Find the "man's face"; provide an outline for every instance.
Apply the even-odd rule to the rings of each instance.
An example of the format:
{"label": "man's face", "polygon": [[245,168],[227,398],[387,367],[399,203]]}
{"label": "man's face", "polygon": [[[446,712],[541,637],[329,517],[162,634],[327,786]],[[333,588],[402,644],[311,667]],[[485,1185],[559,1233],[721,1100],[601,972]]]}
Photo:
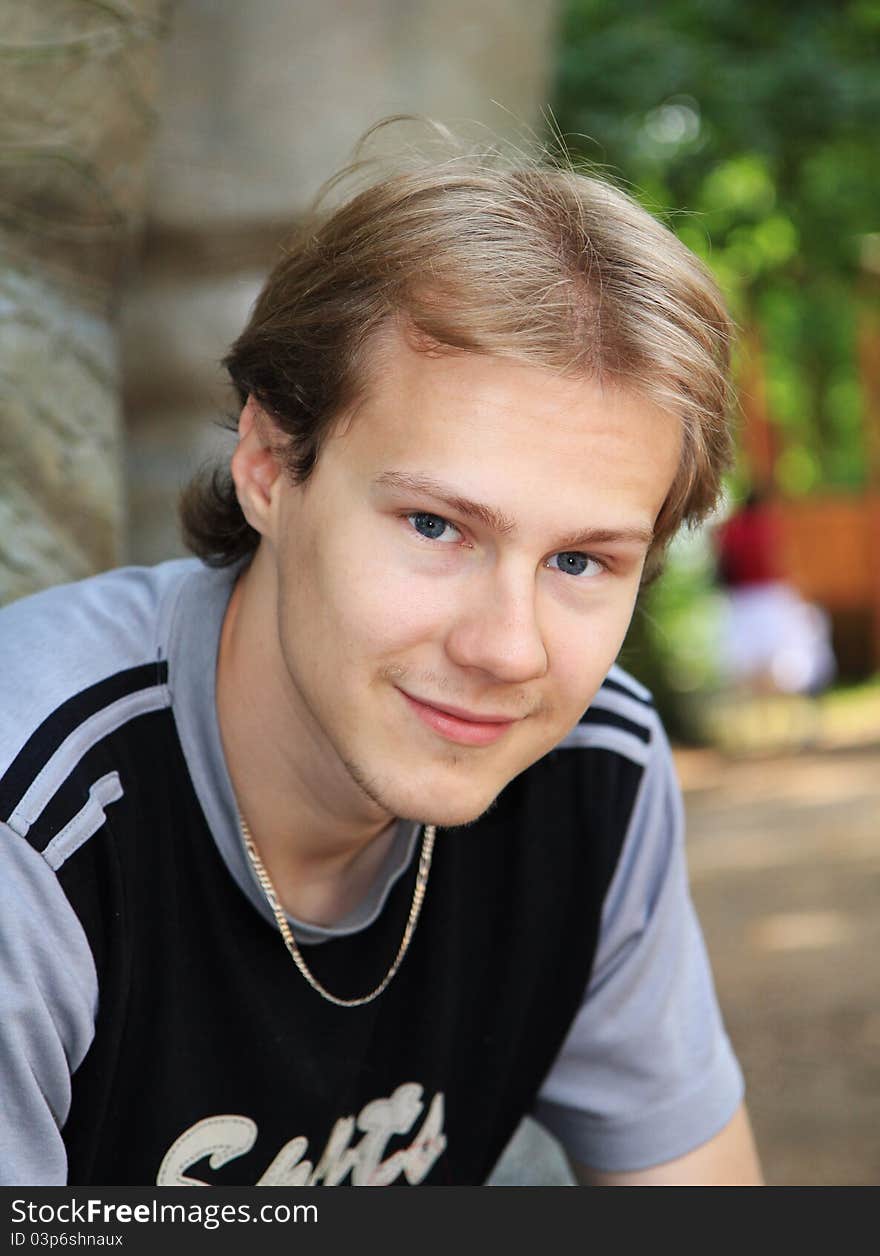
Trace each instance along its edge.
{"label": "man's face", "polygon": [[278,625],[286,697],[327,777],[393,815],[451,826],[476,819],[511,779],[553,747],[579,719],[614,661],[629,623],[653,524],[678,466],[680,422],[633,394],[482,355],[420,353],[390,335],[381,348],[381,365],[354,417],[326,442],[312,477],[300,487],[279,476],[270,545],[277,579]]}

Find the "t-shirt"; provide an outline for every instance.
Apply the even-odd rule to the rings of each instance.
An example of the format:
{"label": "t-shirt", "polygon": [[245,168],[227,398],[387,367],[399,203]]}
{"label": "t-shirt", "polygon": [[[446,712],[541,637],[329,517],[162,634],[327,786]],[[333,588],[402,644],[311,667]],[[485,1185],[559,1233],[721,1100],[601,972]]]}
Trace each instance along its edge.
{"label": "t-shirt", "polygon": [[[605,1171],[640,1168],[686,1153],[724,1126],[742,1098],[742,1078],[721,1022],[703,943],[687,891],[681,801],[665,736],[645,689],[615,666],[588,711],[556,748],[512,783],[475,831],[440,831],[422,917],[398,977],[363,1016],[324,1003],[295,972],[244,852],[217,723],[213,688],[220,631],[235,574],[183,559],[153,568],[128,568],[27,598],[0,612],[0,641],[7,664],[0,685],[0,1182],[11,1185],[101,1181],[119,1164],[121,1182],[408,1183],[482,1180],[515,1120],[528,1108],[557,1135],[573,1158]],[[313,968],[336,993],[363,994],[388,967],[368,960],[402,935],[417,861],[419,827],[402,822],[367,898],[331,929],[289,921]],[[267,1087],[282,1115],[267,1110]]]}

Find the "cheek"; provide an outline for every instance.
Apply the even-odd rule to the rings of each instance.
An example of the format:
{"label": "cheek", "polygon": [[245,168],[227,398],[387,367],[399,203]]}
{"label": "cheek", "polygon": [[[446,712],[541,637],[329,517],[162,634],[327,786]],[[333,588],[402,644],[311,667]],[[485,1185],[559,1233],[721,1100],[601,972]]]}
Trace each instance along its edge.
{"label": "cheek", "polygon": [[363,552],[356,561],[349,550],[345,564],[337,564],[337,571],[321,582],[321,598],[327,620],[327,610],[348,656],[390,657],[402,649],[439,636],[444,610],[442,592],[436,581],[421,580],[418,575]]}
{"label": "cheek", "polygon": [[583,709],[595,694],[618,654],[631,620],[636,594],[635,588],[618,593],[613,600],[597,604],[591,611],[575,618],[568,616],[557,621],[550,645],[551,666],[556,688],[565,704]]}

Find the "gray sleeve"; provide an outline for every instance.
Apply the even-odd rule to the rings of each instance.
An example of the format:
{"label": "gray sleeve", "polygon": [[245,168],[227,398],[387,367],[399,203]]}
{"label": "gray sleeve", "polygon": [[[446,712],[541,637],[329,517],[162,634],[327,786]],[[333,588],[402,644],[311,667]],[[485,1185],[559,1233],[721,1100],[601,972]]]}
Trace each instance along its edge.
{"label": "gray sleeve", "polygon": [[707,955],[688,889],[684,844],[683,805],[667,740],[659,725],[619,863],[606,899],[594,967],[583,1002],[568,1037],[538,1096],[534,1115],[562,1141],[571,1158],[602,1172],[633,1171],[679,1157],[708,1140],[726,1124],[743,1098],[743,1079],[721,1020]]}
{"label": "gray sleeve", "polygon": [[82,1061],[93,1039],[98,992],[94,963],[84,931],[52,871],[38,852],[4,824],[0,824],[0,1185],[55,1185],[67,1183],[67,1160],[61,1133],[71,1103],[71,1076]]}

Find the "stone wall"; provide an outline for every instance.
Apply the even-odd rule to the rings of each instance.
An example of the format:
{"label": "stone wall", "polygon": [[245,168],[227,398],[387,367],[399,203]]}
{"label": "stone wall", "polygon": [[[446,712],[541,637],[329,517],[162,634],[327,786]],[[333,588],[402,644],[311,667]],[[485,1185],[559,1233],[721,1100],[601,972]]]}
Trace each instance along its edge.
{"label": "stone wall", "polygon": [[165,6],[157,0],[96,5],[80,0],[3,1],[0,47],[0,602],[118,563],[123,551],[122,434],[115,299],[130,256],[144,205],[145,157],[152,135]]}

